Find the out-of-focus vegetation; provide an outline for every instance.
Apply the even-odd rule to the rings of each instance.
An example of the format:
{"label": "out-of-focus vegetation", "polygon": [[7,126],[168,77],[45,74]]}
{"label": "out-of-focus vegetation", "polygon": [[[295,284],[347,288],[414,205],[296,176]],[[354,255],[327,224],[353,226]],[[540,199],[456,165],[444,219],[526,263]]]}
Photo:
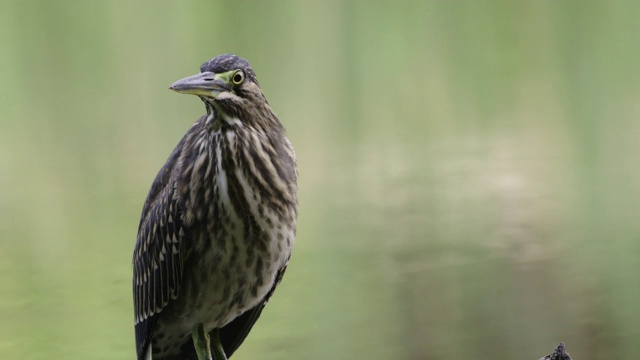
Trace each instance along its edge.
{"label": "out-of-focus vegetation", "polygon": [[637,160],[640,153],[640,3],[633,1],[194,1],[1,1],[0,5],[0,359],[130,359],[134,357],[131,287],[131,256],[141,207],[152,179],[178,140],[204,110],[197,98],[178,95],[166,89],[173,81],[196,72],[203,60],[231,51],[250,60],[271,104],[281,118],[298,153],[300,177],[300,215],[297,245],[286,278],[235,359],[537,359],[562,340],[575,359],[634,359],[640,351],[640,172]]}

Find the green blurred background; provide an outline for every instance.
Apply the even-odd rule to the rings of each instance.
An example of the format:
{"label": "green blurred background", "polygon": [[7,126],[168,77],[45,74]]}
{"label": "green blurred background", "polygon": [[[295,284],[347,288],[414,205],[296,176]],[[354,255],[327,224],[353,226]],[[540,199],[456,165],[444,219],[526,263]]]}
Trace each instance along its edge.
{"label": "green blurred background", "polygon": [[575,359],[632,359],[640,352],[640,169],[640,3],[632,1],[64,1],[1,0],[0,9],[0,359],[133,359],[134,349],[131,285],[131,256],[141,208],[152,179],[182,135],[205,110],[198,99],[169,92],[171,82],[197,72],[201,62],[222,53],[233,52],[250,60],[271,104],[286,127],[299,157],[300,213],[297,243],[288,274],[235,359],[538,359],[563,340]]}

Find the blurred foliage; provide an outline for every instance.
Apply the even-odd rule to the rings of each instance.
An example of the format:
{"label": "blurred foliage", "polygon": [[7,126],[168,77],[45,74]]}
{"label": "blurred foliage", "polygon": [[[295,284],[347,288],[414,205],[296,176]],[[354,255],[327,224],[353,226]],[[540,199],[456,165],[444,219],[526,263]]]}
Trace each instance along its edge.
{"label": "blurred foliage", "polygon": [[298,153],[301,205],[297,245],[286,278],[236,357],[240,359],[537,359],[562,340],[575,359],[634,358],[640,351],[640,282],[636,276],[640,271],[640,173],[636,154],[640,153],[640,21],[637,1],[181,1],[1,1],[0,6],[0,345],[0,359],[130,359],[134,357],[131,287],[131,256],[141,207],[152,179],[178,140],[204,110],[197,99],[169,92],[171,82],[196,72],[202,62],[220,53],[233,52],[250,60],[271,104],[281,118]]}

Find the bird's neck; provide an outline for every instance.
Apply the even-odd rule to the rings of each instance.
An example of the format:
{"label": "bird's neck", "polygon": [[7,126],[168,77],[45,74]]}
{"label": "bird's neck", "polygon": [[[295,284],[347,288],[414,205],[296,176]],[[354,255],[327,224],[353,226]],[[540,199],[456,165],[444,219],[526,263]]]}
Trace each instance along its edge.
{"label": "bird's neck", "polygon": [[[228,130],[245,128],[247,130],[253,130],[265,133],[277,132],[278,133],[284,133],[284,128],[271,109],[268,104],[261,104],[254,107],[251,113],[243,112],[233,108],[225,108],[219,104],[213,103],[203,100],[206,108],[206,114],[204,118],[204,125],[208,128],[218,132],[222,128]],[[259,121],[254,120],[259,118]]]}
{"label": "bird's neck", "polygon": [[243,125],[239,118],[235,116],[228,114],[222,109],[218,106],[212,104],[205,101],[206,113],[202,120],[204,127],[210,131],[217,132],[224,130],[230,130],[237,127],[242,127]]}

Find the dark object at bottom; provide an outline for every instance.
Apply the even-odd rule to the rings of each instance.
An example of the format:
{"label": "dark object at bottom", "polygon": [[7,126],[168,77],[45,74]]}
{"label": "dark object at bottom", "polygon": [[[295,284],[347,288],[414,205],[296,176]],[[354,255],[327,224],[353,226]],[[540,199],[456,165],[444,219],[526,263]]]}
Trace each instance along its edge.
{"label": "dark object at bottom", "polygon": [[553,353],[546,356],[540,359],[541,360],[572,360],[572,359],[568,353],[566,353],[565,349],[565,345],[564,343],[560,343],[558,347],[557,346]]}

